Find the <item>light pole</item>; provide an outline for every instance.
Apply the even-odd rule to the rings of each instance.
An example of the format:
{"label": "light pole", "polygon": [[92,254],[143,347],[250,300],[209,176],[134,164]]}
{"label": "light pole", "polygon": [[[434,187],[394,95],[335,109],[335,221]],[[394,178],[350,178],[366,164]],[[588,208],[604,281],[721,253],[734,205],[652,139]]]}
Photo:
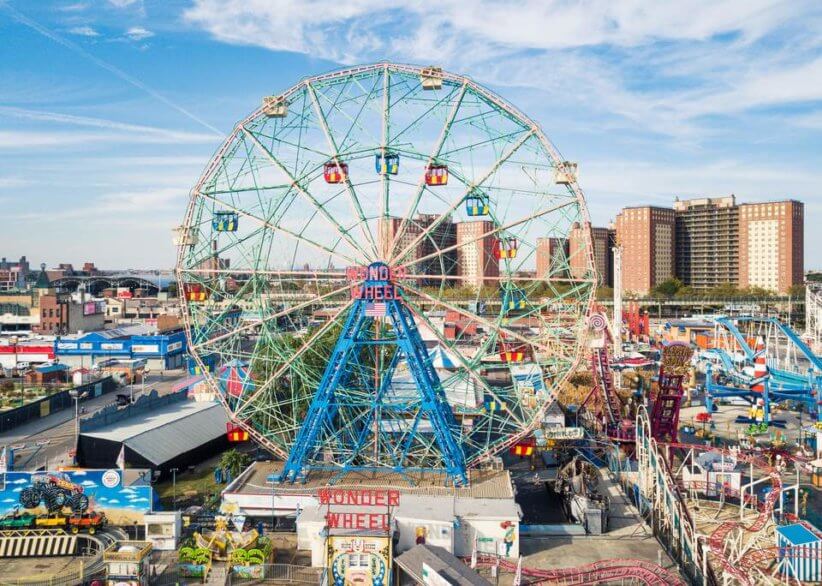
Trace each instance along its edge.
{"label": "light pole", "polygon": [[176,473],[178,470],[178,468],[172,468],[171,471],[173,475],[173,500],[172,502],[173,510],[176,510]]}
{"label": "light pole", "polygon": [[145,396],[145,387],[146,379],[150,371],[148,369],[144,369],[143,372],[141,379],[141,396]]}
{"label": "light pole", "polygon": [[[9,341],[13,348],[14,356],[14,369],[15,373],[19,376],[20,374],[18,370],[18,348],[19,338],[16,336],[12,336]],[[24,382],[25,384],[24,376],[20,376],[20,406],[22,406],[24,401]]]}
{"label": "light pole", "polygon": [[79,414],[79,400],[85,398],[88,392],[78,393],[77,389],[71,389],[68,394],[74,399],[75,405],[75,438],[73,462],[76,466],[77,462],[77,455],[79,444],[80,425]]}

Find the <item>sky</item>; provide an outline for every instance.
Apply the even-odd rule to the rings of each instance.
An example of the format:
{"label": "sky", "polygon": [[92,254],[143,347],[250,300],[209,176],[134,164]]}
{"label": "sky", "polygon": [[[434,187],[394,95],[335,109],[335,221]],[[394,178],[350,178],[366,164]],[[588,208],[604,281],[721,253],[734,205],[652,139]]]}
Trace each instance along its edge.
{"label": "sky", "polygon": [[182,221],[188,194],[209,160],[236,122],[258,107],[262,96],[280,93],[304,77],[355,64],[383,61],[435,65],[469,76],[506,98],[538,123],[566,159],[580,162],[580,181],[594,225],[606,225],[624,205],[671,205],[674,199],[735,194],[739,203],[794,198],[805,202],[805,269],[822,268],[822,170],[822,3],[812,0],[682,0],[675,2],[592,0],[453,0],[389,2],[320,0],[0,0],[0,252],[2,256],[49,263],[94,261],[101,268],[170,268],[175,261],[170,229]]}

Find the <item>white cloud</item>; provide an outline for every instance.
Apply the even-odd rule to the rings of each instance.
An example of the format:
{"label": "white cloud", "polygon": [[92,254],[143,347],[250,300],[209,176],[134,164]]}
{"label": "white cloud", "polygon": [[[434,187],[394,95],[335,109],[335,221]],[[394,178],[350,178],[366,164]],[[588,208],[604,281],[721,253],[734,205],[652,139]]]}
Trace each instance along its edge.
{"label": "white cloud", "polygon": [[[704,136],[710,131],[696,120],[707,115],[730,114],[761,106],[818,100],[822,91],[822,64],[813,58],[820,42],[815,32],[822,23],[820,4],[805,0],[785,4],[774,0],[685,0],[673,3],[649,3],[642,0],[569,2],[561,0],[524,0],[515,6],[494,0],[478,0],[468,9],[462,0],[412,0],[403,4],[375,5],[364,0],[341,3],[330,0],[285,0],[274,3],[263,0],[196,0],[183,16],[222,42],[303,53],[347,64],[390,58],[437,63],[494,84],[535,88],[548,94],[548,99],[572,106],[580,103],[642,130],[685,138]],[[775,50],[773,36],[789,37],[782,50]]]}
{"label": "white cloud", "polygon": [[73,3],[75,4],[70,4],[57,7],[58,10],[62,12],[79,12],[85,10],[90,6],[86,3]]}
{"label": "white cloud", "polygon": [[90,26],[86,25],[87,26],[72,27],[68,32],[75,35],[90,37],[97,37],[101,35],[95,29]]}
{"label": "white cloud", "polygon": [[85,480],[79,483],[85,487],[96,487],[98,486],[94,481],[90,480]]}
{"label": "white cloud", "polygon": [[129,39],[136,41],[140,41],[154,36],[154,33],[142,27],[136,26],[138,27],[132,27],[127,30],[125,34]]}
{"label": "white cloud", "polygon": [[138,5],[142,5],[142,0],[108,0],[111,5],[118,8],[124,8],[129,7],[136,4]]}

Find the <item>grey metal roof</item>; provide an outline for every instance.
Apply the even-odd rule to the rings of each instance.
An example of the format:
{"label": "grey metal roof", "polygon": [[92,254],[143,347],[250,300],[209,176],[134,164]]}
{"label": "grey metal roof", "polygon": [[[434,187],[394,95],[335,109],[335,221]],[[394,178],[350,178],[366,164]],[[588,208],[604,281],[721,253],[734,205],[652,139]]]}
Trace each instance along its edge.
{"label": "grey metal roof", "polygon": [[216,403],[188,401],[183,403],[173,403],[160,409],[135,416],[81,435],[122,443],[155,465],[159,465],[215,439],[226,433],[227,414],[221,405]]}
{"label": "grey metal roof", "polygon": [[452,554],[443,548],[426,544],[417,545],[394,559],[394,563],[396,564],[419,584],[423,584],[422,573],[423,562],[429,566],[453,585],[463,585],[490,586],[491,583]]}

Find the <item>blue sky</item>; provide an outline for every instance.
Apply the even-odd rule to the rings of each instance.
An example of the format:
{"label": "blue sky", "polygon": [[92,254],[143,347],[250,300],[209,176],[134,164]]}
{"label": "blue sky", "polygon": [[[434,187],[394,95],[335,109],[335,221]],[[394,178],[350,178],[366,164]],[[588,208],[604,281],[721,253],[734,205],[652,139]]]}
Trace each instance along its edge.
{"label": "blue sky", "polygon": [[360,0],[76,0],[0,0],[0,205],[3,211],[2,255],[56,263],[92,260],[102,267],[171,267],[174,255],[169,231],[183,216],[187,195],[210,157],[234,124],[258,106],[261,96],[281,92],[301,78],[351,64],[382,60],[439,65],[488,85],[537,121],[567,159],[580,161],[580,180],[595,224],[606,224],[624,204],[670,205],[674,198],[736,194],[739,201],[797,198],[806,202],[805,267],[822,269],[822,177],[822,4],[813,1],[719,0],[644,1],[450,0],[377,3]]}

